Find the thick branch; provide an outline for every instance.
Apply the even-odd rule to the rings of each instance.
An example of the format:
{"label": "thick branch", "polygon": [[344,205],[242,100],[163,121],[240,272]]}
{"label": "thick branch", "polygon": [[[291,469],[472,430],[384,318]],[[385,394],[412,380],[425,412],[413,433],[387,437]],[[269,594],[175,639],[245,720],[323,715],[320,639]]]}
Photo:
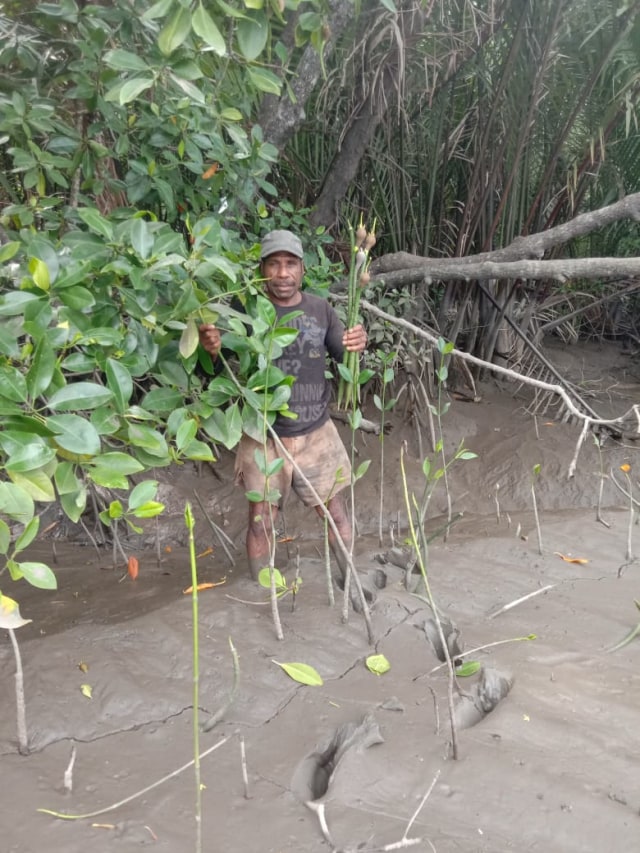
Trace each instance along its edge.
{"label": "thick branch", "polygon": [[[373,262],[371,270],[375,276],[385,273],[420,269],[423,276],[445,280],[466,276],[457,272],[462,267],[476,268],[486,261],[495,264],[540,259],[551,249],[623,219],[640,220],[640,193],[634,193],[607,207],[581,214],[567,222],[536,234],[516,238],[507,248],[459,258],[439,259],[426,258],[401,252],[384,256]],[[465,270],[467,278],[490,278],[494,277],[511,278],[550,278],[557,277],[553,272],[536,275],[529,275],[527,266],[522,273],[508,271],[503,275],[486,274],[482,276],[473,271]],[[592,275],[575,274],[571,268],[567,274],[562,267],[558,267],[559,276],[605,277],[609,274],[596,272]],[[622,272],[621,275],[637,275],[637,268],[630,272]],[[446,271],[454,265],[457,274],[452,275]],[[430,271],[432,265],[436,265],[437,271],[433,275]],[[557,264],[574,263],[569,261],[553,261]],[[615,259],[622,262],[636,259]]]}
{"label": "thick branch", "polygon": [[548,260],[505,262],[486,261],[477,263],[469,262],[473,259],[461,259],[457,258],[433,260],[423,259],[420,266],[409,269],[397,269],[393,272],[376,274],[371,285],[381,284],[386,287],[398,287],[421,282],[429,284],[434,280],[449,281],[458,279],[466,281],[496,279],[520,279],[543,280],[554,279],[561,282],[576,278],[591,280],[640,276],[640,256],[631,258],[593,258],[570,260]]}

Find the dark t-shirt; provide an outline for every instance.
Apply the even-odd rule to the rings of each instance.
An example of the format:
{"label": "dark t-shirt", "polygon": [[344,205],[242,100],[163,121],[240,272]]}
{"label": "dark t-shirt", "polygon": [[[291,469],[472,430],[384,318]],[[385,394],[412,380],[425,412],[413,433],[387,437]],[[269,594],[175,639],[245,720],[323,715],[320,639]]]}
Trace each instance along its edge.
{"label": "dark t-shirt", "polygon": [[344,352],[342,341],[344,327],[333,308],[326,300],[303,292],[299,305],[288,307],[274,305],[279,318],[294,311],[304,311],[301,316],[287,321],[287,326],[300,330],[297,338],[285,348],[281,357],[274,360],[274,364],[286,374],[295,377],[288,405],[291,411],[297,414],[297,419],[278,416],[273,427],[279,436],[294,436],[308,433],[325,423],[329,417],[328,407],[332,388],[325,377],[327,352],[335,361],[341,360]]}

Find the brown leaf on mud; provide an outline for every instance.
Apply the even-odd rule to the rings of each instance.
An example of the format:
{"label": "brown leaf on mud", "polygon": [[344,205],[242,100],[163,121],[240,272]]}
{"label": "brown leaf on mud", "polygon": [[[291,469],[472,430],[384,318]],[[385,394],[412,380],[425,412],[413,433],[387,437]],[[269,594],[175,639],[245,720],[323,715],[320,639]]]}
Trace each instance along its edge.
{"label": "brown leaf on mud", "polygon": [[134,580],[138,577],[139,569],[139,563],[137,557],[130,556],[128,559],[128,566],[127,571],[130,578]]}
{"label": "brown leaf on mud", "polygon": [[204,551],[197,555],[198,559],[213,554],[213,547],[209,547],[204,550]]}
{"label": "brown leaf on mud", "polygon": [[[222,585],[226,582],[226,577],[218,582],[206,582],[198,584],[196,588],[197,591],[201,591],[213,588]],[[183,590],[183,594],[186,595],[192,594],[193,590],[193,585]]]}
{"label": "brown leaf on mud", "polygon": [[553,552],[558,556],[564,561],[568,563],[577,564],[586,564],[590,561],[586,558],[566,556],[559,552]]}

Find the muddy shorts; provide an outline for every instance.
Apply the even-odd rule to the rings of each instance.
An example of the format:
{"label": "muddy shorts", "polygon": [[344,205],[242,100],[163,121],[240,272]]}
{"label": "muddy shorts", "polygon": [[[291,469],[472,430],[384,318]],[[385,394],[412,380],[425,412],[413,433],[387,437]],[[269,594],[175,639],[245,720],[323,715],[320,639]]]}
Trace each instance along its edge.
{"label": "muddy shorts", "polygon": [[[351,468],[348,454],[333,422],[329,420],[311,433],[299,436],[281,437],[282,444],[323,502],[350,484]],[[243,486],[246,491],[252,490],[265,493],[265,478],[259,469],[255,457],[256,450],[262,452],[262,444],[244,434],[237,448],[235,468],[236,483]],[[268,489],[277,489],[281,496],[280,502],[282,506],[292,488],[305,506],[316,506],[318,501],[290,461],[285,458],[283,467],[269,478]],[[270,437],[267,441],[267,462],[279,458],[280,454]]]}

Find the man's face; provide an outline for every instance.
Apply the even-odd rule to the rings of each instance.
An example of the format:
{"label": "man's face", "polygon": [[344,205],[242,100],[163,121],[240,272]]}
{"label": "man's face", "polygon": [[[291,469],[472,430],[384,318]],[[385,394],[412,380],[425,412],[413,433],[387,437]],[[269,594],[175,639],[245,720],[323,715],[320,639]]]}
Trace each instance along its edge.
{"label": "man's face", "polygon": [[303,261],[294,255],[287,252],[277,252],[270,255],[261,262],[261,272],[266,281],[264,286],[266,293],[273,303],[283,306],[292,306],[298,304],[301,300],[301,287],[304,270]]}

